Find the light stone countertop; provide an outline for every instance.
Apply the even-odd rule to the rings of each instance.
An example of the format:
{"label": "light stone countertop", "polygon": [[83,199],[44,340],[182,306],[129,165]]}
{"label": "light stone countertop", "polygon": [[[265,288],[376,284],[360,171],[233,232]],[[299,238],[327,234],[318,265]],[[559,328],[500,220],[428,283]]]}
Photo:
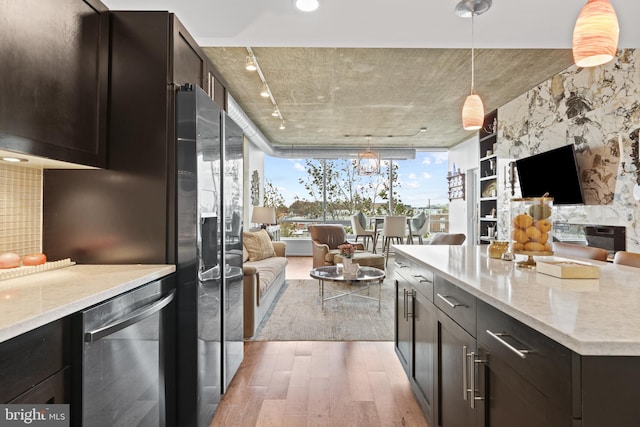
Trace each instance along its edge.
{"label": "light stone countertop", "polygon": [[0,281],[0,343],[26,332],[81,310],[147,283],[168,275],[175,271],[175,265],[76,265],[55,270]]}
{"label": "light stone countertop", "polygon": [[[588,260],[580,260],[600,267],[600,279],[562,279],[518,267],[512,262],[489,258],[486,254],[487,246],[440,246],[394,245],[397,250],[411,259],[425,265],[435,273],[457,285],[471,294],[581,355],[599,355],[640,356],[640,269],[636,268]],[[556,257],[535,257],[536,261],[559,259]],[[526,259],[518,254],[516,261]]]}

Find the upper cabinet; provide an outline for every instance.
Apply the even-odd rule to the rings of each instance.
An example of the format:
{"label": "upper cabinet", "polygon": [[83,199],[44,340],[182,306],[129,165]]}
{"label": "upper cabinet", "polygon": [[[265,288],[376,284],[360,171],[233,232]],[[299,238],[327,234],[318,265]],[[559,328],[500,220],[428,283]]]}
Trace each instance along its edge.
{"label": "upper cabinet", "polygon": [[107,8],[100,2],[93,0],[24,0],[18,1],[0,0],[0,49],[2,56],[0,69],[0,149],[97,167],[105,167],[107,89],[108,85],[108,54],[109,32]]}

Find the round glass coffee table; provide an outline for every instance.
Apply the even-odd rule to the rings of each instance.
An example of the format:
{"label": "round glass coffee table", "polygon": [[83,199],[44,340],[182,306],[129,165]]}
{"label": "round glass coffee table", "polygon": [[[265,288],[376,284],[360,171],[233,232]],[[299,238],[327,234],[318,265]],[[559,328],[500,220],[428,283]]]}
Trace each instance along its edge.
{"label": "round glass coffee table", "polygon": [[[381,293],[381,289],[382,283],[385,277],[385,272],[377,268],[364,266],[359,268],[357,275],[354,277],[349,277],[345,278],[342,273],[342,266],[323,266],[314,268],[310,272],[310,276],[319,281],[319,292],[322,302],[322,307],[324,310],[324,302],[334,299],[350,295],[362,298],[376,300],[378,301],[378,311],[380,311]],[[324,298],[324,287],[326,281],[346,283],[356,288],[353,290],[344,292]],[[370,284],[377,281],[378,285],[378,293],[377,298],[369,296]],[[366,290],[367,296],[360,293]]]}

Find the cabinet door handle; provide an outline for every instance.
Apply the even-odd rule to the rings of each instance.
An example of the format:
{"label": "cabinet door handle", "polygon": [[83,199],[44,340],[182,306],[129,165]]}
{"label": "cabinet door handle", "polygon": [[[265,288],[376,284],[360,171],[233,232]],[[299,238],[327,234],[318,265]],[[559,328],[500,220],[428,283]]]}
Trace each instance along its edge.
{"label": "cabinet door handle", "polygon": [[476,401],[480,401],[484,398],[475,394],[477,393],[476,386],[476,365],[480,363],[484,363],[484,361],[475,358],[475,352],[471,352],[468,356],[469,356],[471,368],[470,377],[470,389],[469,387],[470,395],[470,405],[471,409],[476,409]]}
{"label": "cabinet door handle", "polygon": [[411,304],[414,301],[409,301],[409,298],[414,298],[414,300],[416,296],[416,292],[413,288],[412,290],[407,291],[408,300],[407,305],[407,317],[415,317],[412,309],[410,312],[409,307],[412,307]]}
{"label": "cabinet door handle", "polygon": [[462,351],[462,376],[463,376],[462,380],[463,398],[465,401],[469,399],[467,397],[469,392],[468,383],[468,359],[469,355],[467,352],[467,346],[463,344]]}
{"label": "cabinet door handle", "polygon": [[398,268],[409,268],[409,266],[405,264],[398,262],[394,261],[394,265]]}
{"label": "cabinet door handle", "polygon": [[447,295],[448,296],[444,296],[437,292],[437,296],[450,306],[450,307],[454,309],[458,307],[462,307],[467,306],[454,300],[453,301],[455,302],[450,301],[451,297]]}
{"label": "cabinet door handle", "polygon": [[422,275],[414,275],[415,278],[419,278],[422,279],[418,281],[421,283],[426,283],[424,282],[431,283],[432,283],[432,280],[428,279]]}
{"label": "cabinet door handle", "polygon": [[407,289],[405,288],[403,288],[403,317],[406,322],[408,319],[408,305],[407,300],[408,302],[407,293]]}
{"label": "cabinet door handle", "polygon": [[511,335],[507,333],[499,332],[501,333],[495,333],[487,329],[486,331],[489,335],[511,351],[520,357],[520,358],[525,359],[528,353],[529,354],[533,352],[531,350],[523,349],[518,349],[513,346],[500,337],[510,337]]}

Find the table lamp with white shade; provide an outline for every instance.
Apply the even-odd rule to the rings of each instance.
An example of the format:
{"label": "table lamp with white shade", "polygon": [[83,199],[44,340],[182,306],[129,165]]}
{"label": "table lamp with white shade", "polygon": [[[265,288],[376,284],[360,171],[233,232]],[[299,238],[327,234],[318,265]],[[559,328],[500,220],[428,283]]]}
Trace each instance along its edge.
{"label": "table lamp with white shade", "polygon": [[261,228],[266,229],[267,225],[276,223],[275,212],[275,208],[269,207],[256,206],[253,209],[251,220],[252,223],[259,224],[261,225]]}

